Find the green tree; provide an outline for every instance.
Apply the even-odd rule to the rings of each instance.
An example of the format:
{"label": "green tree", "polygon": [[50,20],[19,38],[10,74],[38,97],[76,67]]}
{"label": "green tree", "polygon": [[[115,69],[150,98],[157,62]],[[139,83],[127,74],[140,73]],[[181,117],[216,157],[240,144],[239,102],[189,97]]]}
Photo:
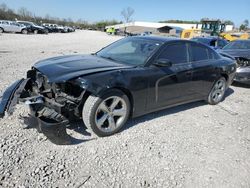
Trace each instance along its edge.
{"label": "green tree", "polygon": [[249,25],[249,21],[246,19],[245,21],[244,19],[244,24],[246,27],[247,29]]}
{"label": "green tree", "polygon": [[240,31],[242,31],[246,30],[246,26],[243,24],[241,24],[239,28]]}
{"label": "green tree", "polygon": [[234,22],[230,20],[226,20],[223,22],[227,25],[234,25]]}
{"label": "green tree", "polygon": [[239,26],[240,31],[244,31],[248,29],[249,23],[250,22],[246,19],[247,20],[244,20],[242,24],[240,26],[240,28]]}

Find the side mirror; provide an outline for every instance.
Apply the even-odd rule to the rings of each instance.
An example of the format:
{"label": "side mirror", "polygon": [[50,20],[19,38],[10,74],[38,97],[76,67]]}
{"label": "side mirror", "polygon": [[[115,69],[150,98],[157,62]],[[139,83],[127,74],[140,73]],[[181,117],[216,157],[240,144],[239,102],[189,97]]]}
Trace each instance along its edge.
{"label": "side mirror", "polygon": [[155,66],[164,67],[168,67],[172,66],[172,62],[168,59],[157,59],[159,60],[155,60],[157,61],[153,63]]}

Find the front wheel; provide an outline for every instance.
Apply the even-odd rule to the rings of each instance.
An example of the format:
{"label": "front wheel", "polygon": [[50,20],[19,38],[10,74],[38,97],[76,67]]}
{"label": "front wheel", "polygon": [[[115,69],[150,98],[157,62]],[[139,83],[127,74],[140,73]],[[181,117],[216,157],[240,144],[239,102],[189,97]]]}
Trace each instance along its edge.
{"label": "front wheel", "polygon": [[112,89],[103,94],[101,97],[99,97],[92,95],[89,96],[84,105],[82,114],[83,120],[87,128],[93,133],[101,137],[113,135],[119,131],[127,121],[129,117],[130,111],[130,103],[128,97],[121,91],[116,89]]}
{"label": "front wheel", "polygon": [[3,33],[4,31],[1,27],[0,29],[0,33]]}
{"label": "front wheel", "polygon": [[217,80],[213,86],[213,87],[210,92],[208,97],[207,102],[212,105],[215,105],[222,101],[224,97],[226,89],[226,79],[223,77],[221,77],[221,78]]}

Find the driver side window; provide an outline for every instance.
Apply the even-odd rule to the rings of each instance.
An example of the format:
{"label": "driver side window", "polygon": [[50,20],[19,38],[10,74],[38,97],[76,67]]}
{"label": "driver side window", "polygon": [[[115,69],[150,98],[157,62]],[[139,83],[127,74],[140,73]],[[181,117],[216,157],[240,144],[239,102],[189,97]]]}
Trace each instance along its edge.
{"label": "driver side window", "polygon": [[188,62],[187,47],[186,43],[176,43],[178,44],[173,44],[166,46],[157,59],[166,59],[170,61],[171,63],[175,64],[186,63]]}

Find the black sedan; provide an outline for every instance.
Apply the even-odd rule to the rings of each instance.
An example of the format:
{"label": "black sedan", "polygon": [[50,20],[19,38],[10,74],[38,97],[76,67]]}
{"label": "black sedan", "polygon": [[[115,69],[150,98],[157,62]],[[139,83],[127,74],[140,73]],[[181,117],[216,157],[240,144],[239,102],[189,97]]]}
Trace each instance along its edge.
{"label": "black sedan", "polygon": [[232,42],[227,45],[222,49],[221,53],[226,56],[229,55],[236,59],[237,63],[237,68],[236,75],[234,81],[237,82],[245,84],[250,84],[250,40],[237,40]]}
{"label": "black sedan", "polygon": [[28,30],[28,32],[36,34],[48,34],[49,30],[44,27],[38,25],[32,22],[24,21],[17,21],[17,22],[26,26]]}
{"label": "black sedan", "polygon": [[137,117],[151,112],[178,105],[195,101],[205,100],[210,104],[214,105],[222,101],[226,90],[231,83],[234,77],[236,69],[236,63],[231,59],[223,57],[209,47],[205,45],[192,41],[164,38],[156,37],[128,37],[112,44],[92,55],[76,55],[56,57],[44,60],[37,63],[28,71],[26,79],[19,80],[8,88],[3,95],[0,107],[0,115],[4,116],[4,111],[11,113],[17,101],[26,103],[30,106],[31,114],[38,122],[40,131],[50,133],[54,132],[56,136],[66,133],[66,127],[69,122],[78,119],[82,119],[88,129],[98,136],[109,136],[119,131],[130,117]]}

